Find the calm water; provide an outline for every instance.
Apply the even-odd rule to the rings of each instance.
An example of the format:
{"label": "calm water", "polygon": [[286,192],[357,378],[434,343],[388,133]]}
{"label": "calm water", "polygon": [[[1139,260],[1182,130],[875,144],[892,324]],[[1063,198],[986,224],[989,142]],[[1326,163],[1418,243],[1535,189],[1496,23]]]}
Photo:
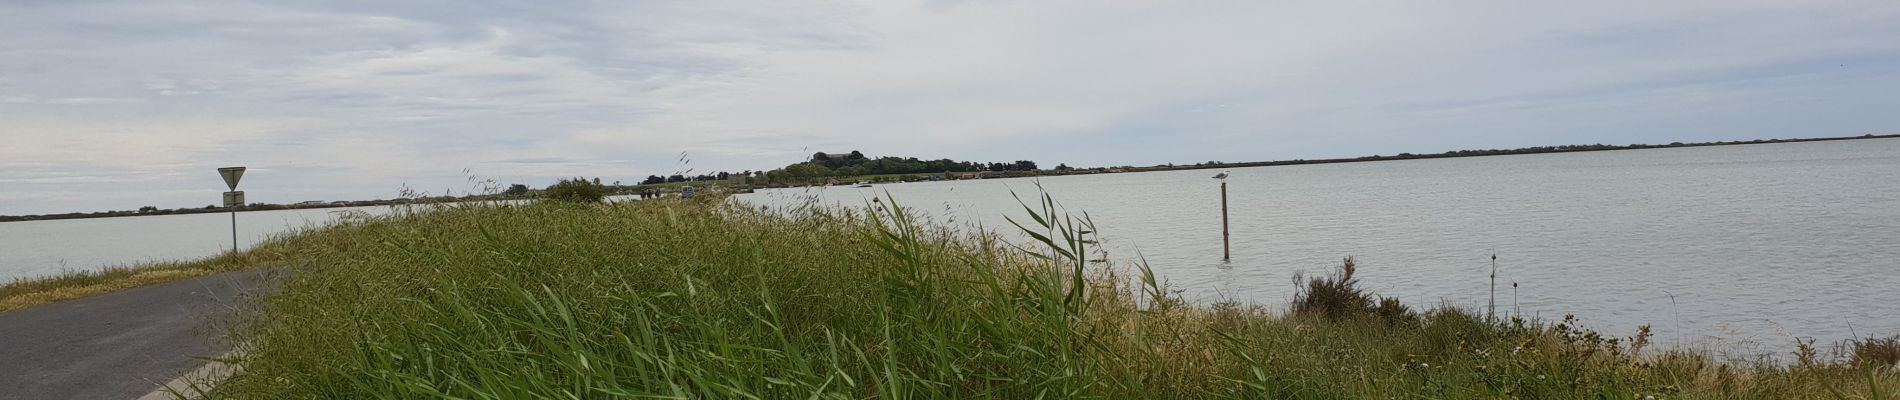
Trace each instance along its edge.
{"label": "calm water", "polygon": [[[126,265],[138,262],[191,260],[211,256],[230,249],[232,244],[231,217],[229,213],[213,213],[0,223],[0,282],[26,277],[46,276],[69,270],[92,270],[107,266]],[[341,213],[360,212],[380,215],[387,212],[388,207],[360,207],[249,212],[237,213],[237,227],[240,246],[247,248],[275,234],[301,228],[325,225],[336,221]]]}
{"label": "calm water", "polygon": [[[1448,303],[1481,311],[1487,301],[1489,258],[1494,250],[1499,256],[1499,307],[1551,320],[1573,312],[1588,326],[1619,335],[1632,334],[1638,324],[1653,324],[1658,342],[1752,352],[1780,352],[1797,336],[1828,340],[1900,333],[1900,161],[1900,139],[1865,140],[1233,169],[1229,181],[1233,242],[1233,262],[1220,262],[1219,182],[1208,178],[1218,170],[1115,174],[1042,178],[1042,185],[1071,210],[1091,213],[1116,259],[1133,259],[1136,250],[1177,289],[1199,302],[1227,299],[1273,305],[1283,304],[1294,288],[1291,278],[1296,271],[1331,272],[1345,255],[1355,256],[1367,288],[1417,304]],[[1036,193],[1032,179],[885,184],[872,188],[780,189],[741,197],[759,204],[788,204],[813,195],[828,203],[857,205],[887,191],[905,205],[933,212],[939,220],[1007,227],[1001,216],[1023,213],[1008,191]]]}

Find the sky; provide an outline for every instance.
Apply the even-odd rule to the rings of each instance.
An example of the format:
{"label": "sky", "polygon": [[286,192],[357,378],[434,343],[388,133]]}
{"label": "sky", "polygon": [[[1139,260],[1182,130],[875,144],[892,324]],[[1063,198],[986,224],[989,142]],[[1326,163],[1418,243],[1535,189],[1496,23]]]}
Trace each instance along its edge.
{"label": "sky", "polygon": [[1565,144],[1621,144],[1900,133],[1900,1],[1307,1],[696,0],[686,1],[279,1],[7,0],[0,3],[0,215],[200,206],[220,202],[217,166],[249,166],[242,188],[251,202],[393,198],[404,188],[434,194],[476,191],[470,179],[543,186],[570,175],[633,183],[651,174],[772,169],[819,151],[1086,166],[1295,159]]}

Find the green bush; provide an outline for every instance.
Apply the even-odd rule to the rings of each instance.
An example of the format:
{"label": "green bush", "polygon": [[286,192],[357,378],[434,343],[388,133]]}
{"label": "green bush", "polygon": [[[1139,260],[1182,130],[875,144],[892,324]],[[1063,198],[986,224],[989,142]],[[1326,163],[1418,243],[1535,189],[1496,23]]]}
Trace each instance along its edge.
{"label": "green bush", "polygon": [[[1345,257],[1339,274],[1314,277],[1305,280],[1305,284],[1296,294],[1289,307],[1293,313],[1318,315],[1333,320],[1367,317],[1372,317],[1390,323],[1405,322],[1415,320],[1417,315],[1411,308],[1394,298],[1373,295],[1357,287],[1358,282],[1354,277],[1356,266],[1353,257]],[[1302,280],[1303,276],[1296,275],[1295,282]]]}
{"label": "green bush", "polygon": [[564,179],[548,187],[544,194],[545,198],[558,201],[582,203],[597,203],[602,202],[607,193],[606,187],[579,177],[570,179]]}
{"label": "green bush", "polygon": [[[1340,319],[1362,315],[1374,305],[1375,299],[1357,287],[1357,282],[1354,278],[1355,264],[1351,256],[1343,260],[1340,274],[1314,277],[1308,280],[1291,302],[1291,310],[1296,313],[1321,315],[1330,319]],[[1296,282],[1302,280],[1302,276],[1295,275]]]}

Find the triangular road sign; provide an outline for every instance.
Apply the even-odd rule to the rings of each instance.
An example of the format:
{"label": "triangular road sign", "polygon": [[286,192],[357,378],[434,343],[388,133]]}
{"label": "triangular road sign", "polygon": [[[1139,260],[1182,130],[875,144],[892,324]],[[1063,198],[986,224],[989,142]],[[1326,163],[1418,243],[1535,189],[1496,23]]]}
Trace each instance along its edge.
{"label": "triangular road sign", "polygon": [[246,168],[241,166],[239,167],[230,167],[218,168],[218,171],[231,190],[235,190]]}

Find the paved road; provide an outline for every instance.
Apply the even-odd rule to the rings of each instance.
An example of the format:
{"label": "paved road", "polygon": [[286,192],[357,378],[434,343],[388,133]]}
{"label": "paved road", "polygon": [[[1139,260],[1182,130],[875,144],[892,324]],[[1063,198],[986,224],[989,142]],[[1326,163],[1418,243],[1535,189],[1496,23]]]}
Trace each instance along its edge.
{"label": "paved road", "polygon": [[0,399],[135,399],[204,364],[203,357],[216,357],[230,351],[230,344],[224,340],[223,323],[235,314],[236,301],[271,287],[278,269],[226,273],[82,298],[9,312],[0,313]]}

